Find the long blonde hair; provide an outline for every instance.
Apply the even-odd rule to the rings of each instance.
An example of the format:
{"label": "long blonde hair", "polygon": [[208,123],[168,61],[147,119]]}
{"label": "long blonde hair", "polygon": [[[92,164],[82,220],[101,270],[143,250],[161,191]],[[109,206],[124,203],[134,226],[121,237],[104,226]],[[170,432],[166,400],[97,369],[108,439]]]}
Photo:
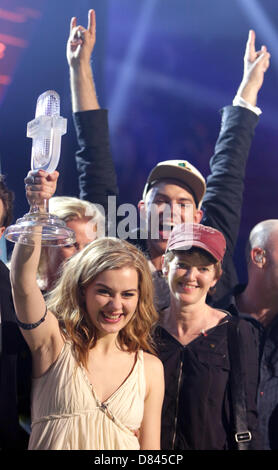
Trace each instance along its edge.
{"label": "long blonde hair", "polygon": [[118,333],[118,346],[130,352],[134,352],[140,349],[153,353],[155,352],[151,337],[152,329],[159,318],[153,303],[153,286],[151,274],[145,256],[136,247],[125,241],[111,237],[105,237],[94,241],[73,256],[65,263],[62,274],[55,287],[48,297],[47,302],[48,307],[58,318],[61,330],[65,338],[72,341],[78,362],[85,366],[87,361],[89,351],[97,342],[97,330],[91,322],[86,310],[84,294],[84,289],[101,273],[106,270],[119,269],[125,267],[132,267],[137,271],[139,296],[136,311],[127,325]]}

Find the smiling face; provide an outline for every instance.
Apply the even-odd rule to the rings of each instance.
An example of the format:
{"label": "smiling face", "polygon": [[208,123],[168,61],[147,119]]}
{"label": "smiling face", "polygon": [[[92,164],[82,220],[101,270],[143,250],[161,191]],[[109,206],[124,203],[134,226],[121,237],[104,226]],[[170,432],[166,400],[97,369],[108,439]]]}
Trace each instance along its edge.
{"label": "smiling face", "polygon": [[[203,214],[202,211],[197,209],[193,196],[189,190],[182,186],[173,182],[173,180],[161,180],[152,187],[148,193],[144,202],[141,201],[141,208],[144,204],[144,213],[148,226],[148,244],[151,257],[160,256],[165,253],[168,238],[174,225],[186,222],[200,223]],[[158,222],[158,236],[154,237],[151,233],[152,221]]]}
{"label": "smiling face", "polygon": [[113,334],[117,335],[120,330],[126,326],[133,316],[136,310],[139,296],[138,281],[138,274],[135,268],[129,267],[122,267],[124,268],[106,270],[96,276],[96,277],[85,289],[85,295],[86,309],[92,323],[98,331],[98,337],[109,334]]}
{"label": "smiling face", "polygon": [[217,280],[215,265],[207,262],[196,262],[196,260],[190,260],[190,254],[180,251],[182,252],[176,252],[173,258],[170,262],[165,264],[164,272],[167,275],[172,301],[181,305],[189,305],[205,303],[207,294],[210,288],[214,287],[218,279]]}

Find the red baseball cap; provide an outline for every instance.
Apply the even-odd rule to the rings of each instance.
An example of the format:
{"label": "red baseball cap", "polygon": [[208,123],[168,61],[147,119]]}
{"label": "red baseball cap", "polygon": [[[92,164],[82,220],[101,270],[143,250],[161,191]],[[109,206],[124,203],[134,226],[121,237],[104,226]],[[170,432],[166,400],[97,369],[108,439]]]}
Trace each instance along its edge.
{"label": "red baseball cap", "polygon": [[176,250],[187,250],[193,247],[197,247],[202,249],[209,253],[218,261],[222,261],[226,250],[226,240],[221,232],[211,227],[200,224],[184,223],[175,226],[172,231],[167,244],[166,252]]}

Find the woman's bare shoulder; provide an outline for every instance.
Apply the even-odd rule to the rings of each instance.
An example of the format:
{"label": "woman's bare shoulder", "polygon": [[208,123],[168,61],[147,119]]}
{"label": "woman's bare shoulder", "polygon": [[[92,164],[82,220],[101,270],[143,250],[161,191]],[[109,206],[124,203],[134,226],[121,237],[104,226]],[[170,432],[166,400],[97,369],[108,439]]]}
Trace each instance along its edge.
{"label": "woman's bare shoulder", "polygon": [[156,355],[145,352],[143,353],[144,357],[144,361],[145,367],[149,372],[163,370],[163,365],[161,361]]}
{"label": "woman's bare shoulder", "polygon": [[165,385],[164,378],[164,370],[163,365],[161,361],[157,356],[144,352],[144,363],[146,382],[147,387],[146,390],[146,397],[150,397],[151,395],[155,394],[156,398],[160,397],[162,401],[164,394]]}

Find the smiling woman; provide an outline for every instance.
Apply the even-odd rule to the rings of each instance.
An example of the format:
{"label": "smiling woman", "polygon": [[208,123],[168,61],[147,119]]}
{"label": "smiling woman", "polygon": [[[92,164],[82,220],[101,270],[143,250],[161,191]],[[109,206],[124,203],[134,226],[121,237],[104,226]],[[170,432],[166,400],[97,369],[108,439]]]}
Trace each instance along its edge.
{"label": "smiling woman", "polygon": [[[163,263],[163,273],[167,278],[170,290],[170,307],[162,312],[160,323],[155,332],[155,338],[160,357],[164,365],[165,377],[165,397],[162,415],[162,448],[181,450],[219,450],[240,448],[260,449],[260,441],[257,428],[256,391],[258,379],[258,358],[256,346],[256,333],[251,324],[246,321],[231,317],[228,312],[210,307],[206,302],[207,294],[216,284],[221,275],[221,264],[226,248],[225,238],[219,231],[207,226],[187,223],[175,226],[171,233]],[[238,436],[242,434],[236,427],[237,415],[234,410],[239,410],[231,379],[236,372],[238,383],[242,379],[246,402],[247,416],[244,431],[248,431],[241,443],[237,443]],[[233,348],[242,351],[242,356],[237,364],[233,359]],[[235,328],[239,335],[236,340],[230,341]]]}
{"label": "smiling woman", "polygon": [[175,296],[175,286],[171,287],[175,280],[181,288],[181,293],[191,293],[198,289],[198,297],[204,296],[206,298],[207,294],[213,295],[214,288],[222,273],[222,268],[221,261],[216,261],[214,257],[209,253],[201,249],[192,247],[192,248],[185,251],[168,251],[164,257],[164,272],[168,274],[168,281],[170,290]]}
{"label": "smiling woman", "polygon": [[142,253],[135,247],[124,241],[110,237],[96,240],[74,255],[66,264],[58,284],[49,297],[48,302],[48,309],[55,313],[66,338],[71,337],[74,342],[77,356],[84,366],[91,347],[95,345],[101,333],[99,321],[105,322],[103,312],[107,315],[117,312],[123,313],[124,318],[119,318],[121,324],[117,326],[117,341],[121,348],[134,352],[141,348],[153,353],[151,334],[151,329],[158,317],[152,302],[153,296],[152,284],[147,261]]}
{"label": "smiling woman", "polygon": [[[86,308],[91,321],[98,330],[98,334],[116,333],[130,321],[136,310],[138,299],[138,273],[134,268],[128,267],[123,267],[116,269],[106,271],[98,275],[96,279],[85,288],[85,296]],[[121,282],[119,285],[119,278]]]}
{"label": "smiling woman", "polygon": [[14,248],[11,272],[15,306],[22,332],[32,352],[34,375],[32,397],[32,431],[28,449],[136,450],[160,448],[160,423],[164,386],[162,362],[155,356],[151,336],[152,327],[158,318],[154,308],[151,276],[145,256],[136,248],[127,242],[114,238],[101,238],[92,242],[65,262],[60,279],[48,298],[46,312],[44,299],[36,282],[36,271],[40,255],[40,237],[38,236],[33,248],[18,244]]}

